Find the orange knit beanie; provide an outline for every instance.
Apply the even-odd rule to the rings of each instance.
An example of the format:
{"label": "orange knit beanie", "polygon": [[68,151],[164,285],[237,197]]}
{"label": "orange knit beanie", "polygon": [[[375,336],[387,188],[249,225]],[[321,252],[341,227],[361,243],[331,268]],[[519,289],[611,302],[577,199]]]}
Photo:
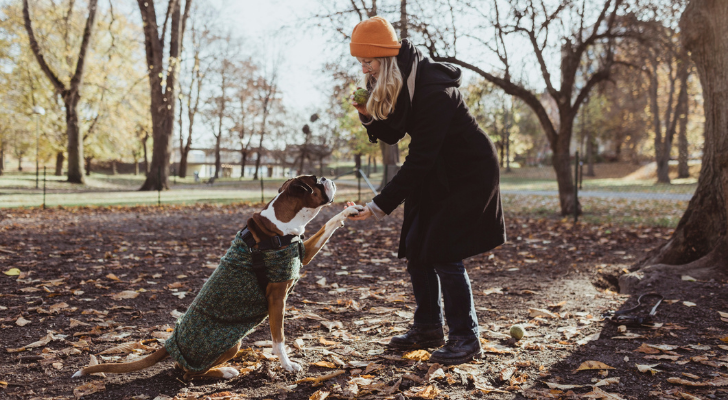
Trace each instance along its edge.
{"label": "orange knit beanie", "polygon": [[379,16],[376,16],[356,24],[351,36],[350,51],[352,56],[366,58],[384,57],[397,56],[401,45],[398,41],[396,33],[392,25],[385,19]]}

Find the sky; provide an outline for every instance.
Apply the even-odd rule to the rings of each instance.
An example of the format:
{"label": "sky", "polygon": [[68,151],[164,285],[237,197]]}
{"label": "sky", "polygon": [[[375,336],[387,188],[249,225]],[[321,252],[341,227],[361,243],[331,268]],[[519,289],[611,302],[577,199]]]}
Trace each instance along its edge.
{"label": "sky", "polygon": [[325,53],[331,46],[322,35],[303,31],[295,35],[288,28],[281,34],[281,27],[294,27],[315,12],[318,4],[317,0],[208,0],[217,7],[227,10],[220,15],[221,22],[235,29],[246,42],[252,42],[250,47],[257,48],[254,55],[271,59],[279,52],[282,56],[279,72],[280,86],[284,103],[287,108],[302,113],[315,112],[318,105],[325,106],[327,102],[326,97],[330,89],[330,83],[321,69],[325,60],[318,56]]}

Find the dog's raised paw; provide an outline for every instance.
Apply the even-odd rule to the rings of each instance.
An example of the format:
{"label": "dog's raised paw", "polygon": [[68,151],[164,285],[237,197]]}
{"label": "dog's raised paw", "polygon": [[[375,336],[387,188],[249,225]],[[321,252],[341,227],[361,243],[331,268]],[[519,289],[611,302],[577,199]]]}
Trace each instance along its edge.
{"label": "dog's raised paw", "polygon": [[237,377],[240,373],[236,368],[232,367],[221,367],[217,369],[222,373],[222,378],[225,379],[231,379]]}

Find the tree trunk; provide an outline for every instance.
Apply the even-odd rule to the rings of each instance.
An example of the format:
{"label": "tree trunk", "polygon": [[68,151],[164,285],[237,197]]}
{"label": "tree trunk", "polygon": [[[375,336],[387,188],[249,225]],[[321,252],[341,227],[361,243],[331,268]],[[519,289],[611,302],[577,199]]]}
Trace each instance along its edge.
{"label": "tree trunk", "polygon": [[689,109],[688,79],[690,74],[688,68],[688,56],[686,50],[681,56],[681,64],[680,68],[681,78],[681,87],[680,96],[678,102],[680,106],[679,110],[678,131],[678,178],[689,178],[689,168],[688,164],[689,154],[687,134],[687,129]]}
{"label": "tree trunk", "polygon": [[0,175],[1,177],[4,173],[4,169],[5,161],[4,157],[5,153],[5,141],[1,139],[0,140]]}
{"label": "tree trunk", "polygon": [[384,170],[383,178],[380,184],[380,190],[389,183],[398,171],[399,155],[398,144],[389,145],[380,140],[379,142],[380,148],[383,158],[382,162]]}
{"label": "tree trunk", "polygon": [[243,178],[245,177],[245,169],[247,158],[247,150],[243,149],[241,152],[241,173],[240,177]]}
{"label": "tree trunk", "polygon": [[578,207],[578,213],[581,214],[581,209],[578,202],[575,203],[574,192],[574,185],[571,164],[571,157],[569,152],[574,115],[569,115],[565,112],[561,112],[561,120],[559,132],[554,143],[551,144],[553,151],[553,167],[556,174],[560,205],[562,215],[573,215],[575,206]]}
{"label": "tree trunk", "polygon": [[55,176],[62,176],[63,174],[63,165],[65,158],[64,154],[62,151],[58,151],[56,155],[55,174]]}
{"label": "tree trunk", "polygon": [[86,175],[89,176],[90,176],[91,170],[91,162],[93,158],[94,157],[87,157],[85,158],[86,168]]}
{"label": "tree trunk", "polygon": [[149,134],[147,132],[142,140],[143,151],[144,159],[145,172],[145,176],[149,176],[149,164],[148,155],[147,142],[149,138]]}
{"label": "tree trunk", "polygon": [[18,158],[18,171],[21,172],[23,171],[22,166],[22,155],[20,155],[16,158]]}
{"label": "tree trunk", "polygon": [[179,172],[178,176],[181,178],[185,178],[187,173],[188,163],[188,155],[190,150],[190,146],[188,145],[181,149],[181,155],[179,167]]}
{"label": "tree trunk", "polygon": [[117,175],[117,165],[116,160],[113,160],[111,161],[112,165],[112,175]]}
{"label": "tree trunk", "polygon": [[[175,111],[175,103],[180,51],[183,40],[184,30],[192,0],[186,0],[184,14],[181,13],[181,1],[170,0],[169,4],[173,7],[170,12],[171,21],[169,46],[168,65],[164,65],[164,40],[166,29],[166,20],[160,32],[158,28],[154,0],[138,0],[138,5],[142,16],[145,41],[146,59],[149,70],[148,76],[150,87],[150,108],[152,123],[152,135],[153,141],[152,158],[145,181],[139,190],[146,191],[169,189],[169,167],[171,156]],[[166,72],[166,80],[162,79]]]}
{"label": "tree trunk", "polygon": [[595,141],[593,137],[593,133],[590,128],[587,132],[587,141],[586,145],[587,159],[587,171],[586,175],[591,177],[595,176],[594,164],[595,154]]}
{"label": "tree trunk", "polygon": [[139,163],[138,159],[135,159],[134,162],[134,168],[135,166],[134,174],[135,176],[139,174]]}
{"label": "tree trunk", "polygon": [[75,183],[84,183],[83,172],[84,174],[83,161],[84,157],[83,152],[83,140],[80,134],[78,122],[78,116],[76,106],[78,102],[78,96],[73,96],[73,98],[65,101],[66,109],[67,137],[68,142],[67,146],[68,160],[68,165],[67,172],[68,182]]}
{"label": "tree trunk", "polygon": [[703,91],[705,122],[705,140],[701,170],[696,191],[670,240],[642,265],[662,264],[679,265],[690,263],[695,268],[701,259],[707,261],[706,267],[716,266],[725,269],[725,258],[721,261],[716,260],[715,254],[725,256],[726,234],[728,227],[728,114],[726,107],[728,100],[728,49],[728,2],[721,0],[691,0],[683,13],[680,23],[683,44],[690,52],[698,73]]}
{"label": "tree trunk", "polygon": [[76,64],[76,68],[68,86],[63,83],[47,63],[34,34],[27,0],[23,0],[23,11],[24,25],[29,38],[30,46],[41,69],[48,78],[56,91],[62,94],[66,110],[66,114],[68,149],[68,182],[75,183],[84,183],[83,170],[83,140],[79,133],[77,106],[80,99],[80,87],[82,83],[87,50],[90,42],[97,8],[97,0],[89,0],[89,9]]}
{"label": "tree trunk", "polygon": [[218,132],[220,133],[216,136],[215,151],[215,168],[214,175],[215,179],[220,178],[221,166],[221,144],[222,132]]}

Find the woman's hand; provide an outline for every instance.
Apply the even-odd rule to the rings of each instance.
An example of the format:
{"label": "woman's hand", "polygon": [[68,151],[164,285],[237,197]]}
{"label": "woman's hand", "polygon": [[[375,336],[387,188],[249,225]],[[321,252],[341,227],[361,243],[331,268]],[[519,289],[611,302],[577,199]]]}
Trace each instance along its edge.
{"label": "woman's hand", "polygon": [[367,112],[366,108],[366,104],[358,104],[358,103],[354,101],[354,93],[353,91],[350,97],[351,103],[355,108],[358,112],[368,119],[370,119],[371,115]]}
{"label": "woman's hand", "polygon": [[[367,207],[365,206],[364,205],[363,210],[359,211],[358,215],[351,215],[347,217],[348,219],[358,221],[364,220],[368,218],[373,215],[372,211]],[[345,207],[355,206],[357,205],[353,202],[347,202],[346,206]]]}

